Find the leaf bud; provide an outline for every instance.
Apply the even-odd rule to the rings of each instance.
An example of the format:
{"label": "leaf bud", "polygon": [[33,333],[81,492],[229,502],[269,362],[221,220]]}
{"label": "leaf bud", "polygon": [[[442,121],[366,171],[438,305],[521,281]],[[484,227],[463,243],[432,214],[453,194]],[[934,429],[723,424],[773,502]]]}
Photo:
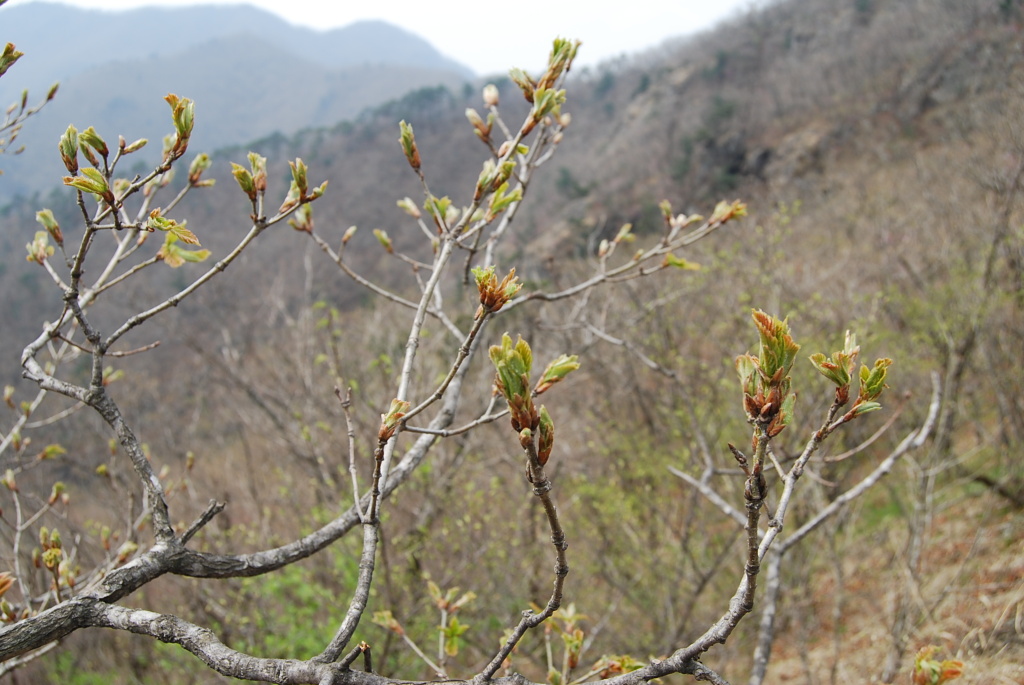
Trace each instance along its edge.
{"label": "leaf bud", "polygon": [[[109,149],[106,143],[103,139],[96,131],[94,127],[90,126],[79,134],[79,143],[83,152],[89,157],[87,146],[93,149],[104,158],[107,158],[109,154]],[[92,156],[89,161],[92,161]]]}
{"label": "leaf bud", "polygon": [[420,171],[421,162],[420,155],[415,141],[413,127],[402,120],[400,123],[400,143],[407,160],[412,168],[417,171]]}
{"label": "leaf bud", "polygon": [[63,235],[59,225],[50,209],[44,209],[36,212],[36,219],[47,231],[57,245],[63,245]]}
{"label": "leaf bud", "polygon": [[545,465],[549,458],[553,447],[554,435],[554,427],[553,422],[545,406],[540,406],[539,419],[538,459],[541,465]]}
{"label": "leaf bud", "polygon": [[494,83],[485,85],[482,95],[484,103],[489,107],[497,107],[499,104],[499,89]]}
{"label": "leaf bud", "polygon": [[387,233],[382,229],[373,229],[373,234],[384,248],[388,254],[393,254],[394,251],[392,242]]}
{"label": "leaf bud", "polygon": [[65,132],[60,138],[58,146],[61,157],[64,164],[69,173],[76,174],[79,168],[77,156],[78,152],[78,134],[77,130],[73,125],[69,125]]}

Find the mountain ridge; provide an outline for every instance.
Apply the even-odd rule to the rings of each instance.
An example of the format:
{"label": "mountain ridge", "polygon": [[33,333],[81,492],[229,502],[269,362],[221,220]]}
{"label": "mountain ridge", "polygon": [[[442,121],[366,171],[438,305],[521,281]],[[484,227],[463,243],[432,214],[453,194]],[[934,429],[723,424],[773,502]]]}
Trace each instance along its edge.
{"label": "mountain ridge", "polygon": [[[206,148],[239,144],[278,132],[288,135],[304,128],[331,125],[415,89],[440,85],[455,89],[474,76],[469,69],[445,57],[423,39],[383,21],[364,21],[323,32],[291,25],[268,12],[247,5],[226,7],[146,8],[121,12],[86,11],[47,2],[0,8],[4,40],[13,42],[25,55],[0,83],[0,105],[20,99],[21,89],[28,86],[30,102],[55,80],[62,81],[57,97],[24,128],[18,143],[26,147],[23,155],[5,157],[0,166],[5,172],[1,193],[8,198],[48,187],[63,171],[52,145],[70,123],[82,128],[95,123],[102,134],[148,139],[153,142],[140,158],[151,162],[159,152],[159,141],[166,133],[166,106],[159,100],[170,91],[197,100],[209,125],[197,131],[194,142]],[[79,47],[89,35],[114,35],[117,40],[92,40],[84,50]]]}

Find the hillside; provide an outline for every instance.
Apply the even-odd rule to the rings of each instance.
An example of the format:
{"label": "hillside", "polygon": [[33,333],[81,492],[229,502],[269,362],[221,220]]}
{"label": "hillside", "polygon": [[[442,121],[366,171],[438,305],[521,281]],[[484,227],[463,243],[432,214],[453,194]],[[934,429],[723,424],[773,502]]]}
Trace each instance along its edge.
{"label": "hillside", "polygon": [[[567,106],[573,120],[552,160],[543,166],[497,262],[517,269],[529,292],[550,289],[596,269],[598,245],[631,222],[638,247],[655,244],[664,229],[657,202],[666,197],[678,211],[709,213],[718,199],[744,198],[751,214],[685,254],[702,267],[594,290],[587,301],[554,302],[510,313],[487,332],[491,344],[506,329],[529,337],[539,357],[572,350],[584,366],[546,402],[566,420],[554,470],[573,560],[568,591],[587,634],[581,669],[607,654],[659,657],[718,618],[732,589],[741,542],[733,522],[668,469],[698,474],[711,462],[715,488],[739,503],[744,485],[726,444],[749,442],[732,360],[755,344],[748,321],[752,306],[788,317],[806,352],[835,348],[847,328],[856,330],[864,358],[893,357],[885,408],[823,448],[802,482],[808,493],[787,531],[794,530],[864,477],[925,419],[935,376],[943,388],[936,426],[923,448],[898,460],[887,478],[787,554],[773,657],[764,682],[907,683],[914,652],[930,643],[967,662],[964,684],[1023,683],[1024,511],[1024,378],[1018,370],[1024,343],[1024,147],[1018,126],[1024,114],[1021,4],[999,0],[970,2],[779,0],[711,32],[569,79]],[[212,496],[232,502],[202,544],[260,546],[333,511],[340,496],[331,476],[346,448],[333,393],[339,367],[357,390],[355,420],[361,435],[373,434],[406,341],[395,327],[407,312],[351,282],[302,234],[280,226],[267,234],[226,276],[131,343],[165,342],[157,350],[125,358],[118,393],[142,427],[154,460],[180,472],[190,451],[198,458],[177,503],[194,517]],[[422,233],[394,203],[423,193],[398,145],[398,120],[411,120],[432,192],[466,205],[487,151],[464,119],[467,106],[483,111],[479,94],[438,87],[416,90],[345,123],[219,150],[210,171],[218,185],[190,195],[179,211],[217,257],[246,229],[249,206],[228,171],[251,148],[270,158],[272,192],[283,195],[289,158],[303,157],[313,183],[331,179],[326,196],[313,207],[317,231],[334,247],[350,225],[360,228],[346,248],[349,264],[405,294],[417,292],[423,270],[386,252],[370,230],[385,228],[395,251],[428,261]],[[445,442],[405,489],[386,522],[386,582],[371,599],[372,610],[392,609],[421,644],[436,640],[434,606],[423,579],[476,592],[479,598],[460,615],[472,626],[458,660],[472,670],[490,654],[496,626],[521,611],[521,596],[542,598],[551,584],[546,529],[511,484],[523,477],[506,424]],[[214,589],[189,580],[168,581],[141,599],[218,626],[231,610],[246,614],[224,639],[265,654],[310,642],[354,574],[356,547],[345,541],[326,558],[274,579],[229,580]],[[45,272],[22,258],[40,206],[52,207],[64,227],[76,226],[71,194],[61,191],[10,205],[2,215],[0,290],[25,294],[0,301],[2,369],[14,383],[18,353],[47,299]],[[32,682],[59,682],[78,670],[109,678],[183,672],[182,681],[223,682],[180,654],[122,635],[89,634],[72,637],[66,652],[83,658],[35,664]],[[97,463],[107,463],[106,433],[90,420],[75,416],[46,435],[78,442],[76,457],[52,466],[69,482],[88,489]],[[797,455],[831,389],[813,384],[810,366],[795,374],[797,420],[775,447],[783,464]],[[748,681],[761,605],[706,662],[734,683]],[[410,678],[432,677],[387,630],[370,626],[376,669]],[[159,272],[104,311],[112,321],[184,283],[185,269]],[[458,419],[469,421],[489,401],[491,372],[479,364]],[[543,680],[545,644],[540,636],[515,654],[515,668]],[[499,82],[502,115],[512,122],[527,109],[517,86]],[[448,339],[437,325],[422,339],[424,357],[444,361]],[[465,304],[464,326],[477,303],[469,289],[454,285],[444,301]],[[197,95],[197,130],[220,126]]]}

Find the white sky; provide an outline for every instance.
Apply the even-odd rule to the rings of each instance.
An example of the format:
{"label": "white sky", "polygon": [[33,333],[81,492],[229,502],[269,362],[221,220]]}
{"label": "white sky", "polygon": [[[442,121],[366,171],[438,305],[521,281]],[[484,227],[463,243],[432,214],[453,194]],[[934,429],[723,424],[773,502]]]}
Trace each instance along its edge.
{"label": "white sky", "polygon": [[[323,29],[337,28],[362,19],[382,19],[422,36],[443,53],[482,75],[506,72],[509,67],[538,68],[543,61],[555,35],[584,41],[577,64],[590,64],[657,45],[667,38],[693,33],[752,6],[756,0],[541,0],[492,3],[481,0],[316,0],[248,0],[250,4],[269,10],[294,24]],[[242,4],[238,2],[178,0],[60,0],[64,3],[87,9],[127,9],[145,5],[180,6],[195,4]],[[515,36],[509,49],[496,50],[504,34]],[[8,7],[34,0],[9,0]]]}

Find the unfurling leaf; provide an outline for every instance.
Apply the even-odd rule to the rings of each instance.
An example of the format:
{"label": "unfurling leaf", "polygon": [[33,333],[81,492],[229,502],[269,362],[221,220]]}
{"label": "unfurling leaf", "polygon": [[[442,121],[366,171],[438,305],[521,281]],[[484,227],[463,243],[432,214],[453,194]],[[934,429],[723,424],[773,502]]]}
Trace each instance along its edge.
{"label": "unfurling leaf", "polygon": [[556,383],[561,381],[571,372],[577,370],[580,366],[577,355],[567,355],[563,354],[548,364],[542,376],[535,389],[535,393],[539,395],[547,390]]}
{"label": "unfurling leaf", "polygon": [[165,98],[172,110],[172,119],[176,130],[171,143],[165,154],[166,159],[175,160],[181,157],[186,151],[194,124],[194,102],[187,98],[182,98],[174,94],[168,94]]}
{"label": "unfurling leaf", "polygon": [[200,243],[195,235],[191,231],[186,228],[187,221],[184,221],[180,224],[174,220],[161,216],[161,209],[153,209],[150,214],[145,227],[152,232],[157,230],[169,233],[182,242],[191,245],[200,246]]}
{"label": "unfurling leaf", "polygon": [[87,167],[81,170],[82,175],[71,177],[63,177],[63,183],[84,192],[90,193],[98,196],[109,203],[114,203],[114,197],[109,188],[106,180],[100,171],[94,168]]}
{"label": "unfurling leaf", "polygon": [[862,365],[860,372],[860,389],[858,397],[857,404],[874,401],[878,398],[886,387],[885,382],[887,374],[887,370],[892,363],[892,359],[886,358],[876,360],[874,367],[870,369],[865,365]]}
{"label": "unfurling leaf", "polygon": [[746,216],[746,205],[742,202],[737,200],[731,203],[724,201],[718,203],[709,221],[710,225],[715,226],[723,224],[734,218]]}
{"label": "unfurling leaf", "polygon": [[208,249],[192,250],[188,250],[182,247],[178,243],[179,239],[174,233],[168,232],[165,238],[164,244],[158,252],[156,256],[165,262],[170,268],[178,268],[187,262],[196,263],[204,261],[212,254]]}
{"label": "unfurling leaf", "polygon": [[665,256],[663,264],[666,266],[670,266],[686,270],[701,270],[701,264],[687,261],[670,253]]}
{"label": "unfurling leaf", "polygon": [[387,412],[381,415],[381,424],[378,435],[378,441],[384,442],[390,439],[395,433],[402,418],[403,418],[410,407],[410,403],[407,401],[393,399]]}
{"label": "unfurling leaf", "polygon": [[53,459],[64,454],[68,451],[59,444],[49,444],[37,455],[37,459],[42,460],[46,460]]}
{"label": "unfurling leaf", "polygon": [[511,269],[507,275],[499,282],[495,274],[495,267],[492,265],[486,268],[476,267],[472,269],[478,288],[481,308],[477,314],[478,318],[484,312],[497,312],[522,289],[522,285],[515,276],[515,268]]}
{"label": "unfurling leaf", "polygon": [[916,655],[912,677],[912,685],[941,685],[962,676],[964,668],[964,662],[957,660],[946,660],[938,661],[935,657],[940,649],[932,644],[921,649]]}

